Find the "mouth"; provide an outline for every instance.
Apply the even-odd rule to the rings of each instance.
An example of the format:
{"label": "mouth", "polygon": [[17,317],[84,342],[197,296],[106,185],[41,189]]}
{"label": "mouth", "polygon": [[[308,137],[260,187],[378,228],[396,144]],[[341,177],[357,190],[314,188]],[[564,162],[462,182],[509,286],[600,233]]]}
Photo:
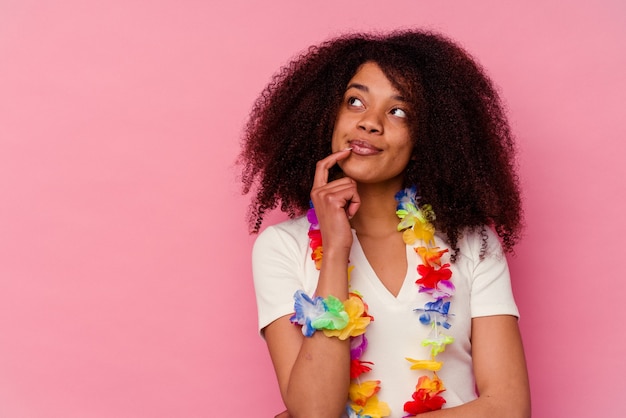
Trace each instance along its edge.
{"label": "mouth", "polygon": [[363,140],[357,140],[350,140],[349,145],[352,149],[352,154],[364,156],[368,156],[377,154],[383,151],[382,150],[374,146],[368,142]]}

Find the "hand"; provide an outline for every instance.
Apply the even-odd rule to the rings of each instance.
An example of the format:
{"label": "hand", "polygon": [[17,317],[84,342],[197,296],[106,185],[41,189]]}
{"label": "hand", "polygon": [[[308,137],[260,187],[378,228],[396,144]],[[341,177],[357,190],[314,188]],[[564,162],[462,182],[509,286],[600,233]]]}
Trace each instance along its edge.
{"label": "hand", "polygon": [[284,411],[274,417],[275,418],[291,418],[287,410]]}
{"label": "hand", "polygon": [[331,249],[337,248],[350,249],[352,242],[352,233],[350,227],[349,219],[353,217],[359,209],[360,203],[356,182],[347,176],[328,183],[329,170],[339,161],[348,157],[352,149],[346,149],[332,154],[318,162],[316,168],[311,196],[316,212],[322,234],[323,244],[325,252]]}

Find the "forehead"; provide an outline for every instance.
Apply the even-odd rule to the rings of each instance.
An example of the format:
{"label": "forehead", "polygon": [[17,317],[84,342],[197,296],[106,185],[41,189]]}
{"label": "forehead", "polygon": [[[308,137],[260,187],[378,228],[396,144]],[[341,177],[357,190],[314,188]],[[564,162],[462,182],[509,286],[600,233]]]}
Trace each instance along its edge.
{"label": "forehead", "polygon": [[347,85],[346,90],[353,88],[370,93],[378,93],[399,98],[401,97],[401,92],[387,76],[377,63],[369,61],[359,66]]}
{"label": "forehead", "polygon": [[352,77],[351,81],[357,79],[370,79],[374,81],[378,80],[381,81],[385,81],[392,84],[381,68],[376,62],[369,61],[360,65]]}

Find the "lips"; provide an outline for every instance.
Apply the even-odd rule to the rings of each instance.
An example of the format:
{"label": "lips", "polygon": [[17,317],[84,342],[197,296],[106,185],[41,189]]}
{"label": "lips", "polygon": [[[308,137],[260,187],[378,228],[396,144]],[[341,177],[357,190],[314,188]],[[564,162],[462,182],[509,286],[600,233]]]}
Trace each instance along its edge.
{"label": "lips", "polygon": [[352,153],[357,155],[366,156],[374,155],[382,152],[382,150],[374,146],[368,142],[363,140],[352,140],[348,142],[352,149]]}

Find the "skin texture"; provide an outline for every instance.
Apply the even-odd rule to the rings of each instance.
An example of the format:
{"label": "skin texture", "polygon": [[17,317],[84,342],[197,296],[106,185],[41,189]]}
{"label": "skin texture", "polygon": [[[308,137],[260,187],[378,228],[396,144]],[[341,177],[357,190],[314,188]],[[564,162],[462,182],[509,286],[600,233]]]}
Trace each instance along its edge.
{"label": "skin texture", "polygon": [[351,147],[352,151],[345,160],[340,160],[338,164],[346,176],[364,183],[372,183],[389,181],[389,177],[403,177],[403,173],[412,155],[413,145],[407,120],[409,104],[403,99],[401,94],[390,82],[376,63],[367,62],[360,67],[354,77],[350,80],[339,109],[332,138],[332,150],[336,152]]}
{"label": "skin texture", "polygon": [[[481,395],[478,399],[464,405],[419,415],[426,418],[485,417],[518,417],[523,418],[531,416],[529,386],[523,349],[516,318],[509,316],[496,316],[476,318],[472,320],[473,347],[473,358],[477,387]],[[280,418],[287,418],[301,416],[316,416],[291,414],[286,410],[276,416]],[[321,416],[335,417],[335,415],[316,415]]]}
{"label": "skin texture", "polygon": [[[404,172],[404,186],[416,185],[422,202],[429,203],[437,215],[435,226],[440,233],[446,234],[454,258],[457,240],[466,229],[480,230],[486,225],[491,226],[499,236],[506,251],[511,250],[519,238],[522,222],[521,203],[515,165],[514,141],[497,90],[477,62],[464,50],[442,35],[420,30],[408,30],[381,34],[353,34],[333,39],[308,49],[277,72],[255,103],[244,131],[239,162],[243,167],[241,177],[244,193],[253,193],[249,214],[250,231],[259,232],[266,212],[278,207],[291,216],[303,214],[308,208],[316,163],[341,148],[330,147],[338,112],[345,101],[346,85],[365,62],[376,62],[407,104],[407,124],[413,145],[411,158]],[[329,173],[331,181],[342,176],[341,166],[332,166]]]}
{"label": "skin texture", "polygon": [[[353,243],[351,228],[355,229],[367,258],[380,280],[395,296],[398,292],[405,274],[407,262],[404,241],[396,229],[395,192],[403,186],[406,168],[414,154],[409,119],[415,114],[400,97],[399,91],[376,63],[368,62],[362,65],[348,82],[337,115],[332,136],[333,153],[317,162],[310,196],[315,206],[324,244],[324,261],[321,268],[316,295],[324,297],[332,294],[342,300],[348,297],[347,265],[350,249]],[[320,331],[310,338],[304,338],[299,329],[289,322],[289,315],[275,320],[263,330],[287,410],[277,417],[339,417],[344,410],[349,382],[349,342],[325,337]],[[479,398],[461,406],[425,414],[424,417],[530,417],[530,405],[528,381],[522,345],[516,318],[504,315],[472,319],[472,353]],[[342,168],[343,176],[332,180],[330,173],[337,164]]]}

